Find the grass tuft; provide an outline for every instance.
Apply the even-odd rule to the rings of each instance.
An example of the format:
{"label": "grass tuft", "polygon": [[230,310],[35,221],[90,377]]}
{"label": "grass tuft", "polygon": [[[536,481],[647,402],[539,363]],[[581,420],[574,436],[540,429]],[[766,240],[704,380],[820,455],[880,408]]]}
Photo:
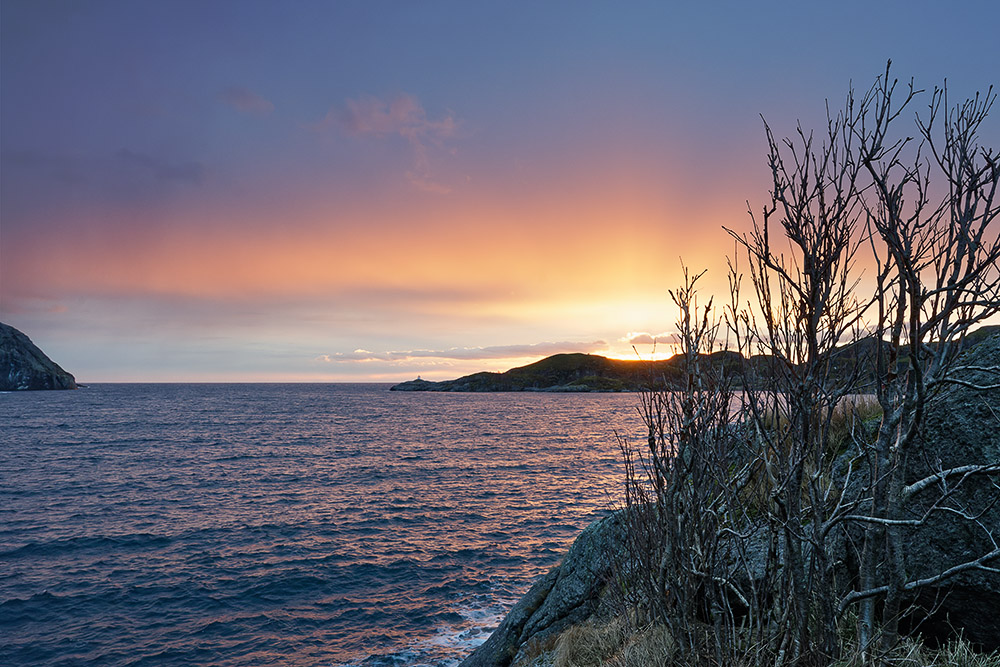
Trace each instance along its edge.
{"label": "grass tuft", "polygon": [[554,667],[597,667],[605,664],[626,640],[627,636],[624,621],[617,619],[609,622],[601,623],[590,621],[570,627],[560,636],[555,648],[554,657]]}

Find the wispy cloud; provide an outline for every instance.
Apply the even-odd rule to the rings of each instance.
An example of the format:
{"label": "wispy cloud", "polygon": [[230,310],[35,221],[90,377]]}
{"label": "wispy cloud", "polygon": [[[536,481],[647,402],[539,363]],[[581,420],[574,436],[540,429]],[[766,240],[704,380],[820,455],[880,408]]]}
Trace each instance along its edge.
{"label": "wispy cloud", "polygon": [[383,100],[370,95],[363,95],[356,99],[348,100],[344,108],[331,110],[323,122],[329,123],[335,120],[353,134],[383,136],[397,134],[413,142],[419,142],[429,139],[442,139],[453,136],[457,128],[457,120],[449,113],[439,120],[433,120],[428,117],[421,103],[415,96],[403,93],[390,100]]}
{"label": "wispy cloud", "polygon": [[434,194],[446,195],[453,191],[450,186],[429,179],[417,172],[413,171],[407,171],[405,175],[410,184],[422,191]]}
{"label": "wispy cloud", "polygon": [[347,100],[344,106],[332,108],[322,120],[312,126],[316,130],[323,131],[336,126],[353,135],[380,138],[399,136],[406,140],[412,152],[412,167],[405,172],[406,179],[415,187],[426,192],[438,194],[448,194],[452,188],[434,179],[430,153],[435,149],[444,150],[445,141],[455,137],[459,126],[459,120],[449,111],[437,119],[429,117],[418,97],[403,92],[389,100],[369,95]]}
{"label": "wispy cloud", "polygon": [[401,362],[427,358],[458,360],[480,360],[548,356],[560,353],[590,353],[606,349],[607,345],[605,341],[598,340],[590,342],[546,342],[534,344],[456,348],[441,350],[419,350],[376,352],[360,349],[347,353],[322,354],[317,360],[332,363],[345,363],[378,361],[385,362]]}
{"label": "wispy cloud", "polygon": [[125,149],[121,149],[114,154],[116,158],[130,165],[145,169],[159,180],[168,181],[186,182],[191,184],[198,185],[202,183],[204,176],[204,166],[199,162],[194,161],[178,163],[171,162],[158,157]]}
{"label": "wispy cloud", "polygon": [[48,298],[40,297],[2,294],[3,311],[5,315],[61,315],[68,312],[67,306],[59,301]]}
{"label": "wispy cloud", "polygon": [[656,334],[652,334],[647,332],[629,332],[618,341],[629,345],[652,344],[660,343],[665,344],[674,344],[677,340],[676,334],[665,332]]}
{"label": "wispy cloud", "polygon": [[238,86],[230,86],[221,92],[218,97],[221,101],[242,113],[264,116],[270,114],[274,109],[273,103],[255,92],[247,88]]}

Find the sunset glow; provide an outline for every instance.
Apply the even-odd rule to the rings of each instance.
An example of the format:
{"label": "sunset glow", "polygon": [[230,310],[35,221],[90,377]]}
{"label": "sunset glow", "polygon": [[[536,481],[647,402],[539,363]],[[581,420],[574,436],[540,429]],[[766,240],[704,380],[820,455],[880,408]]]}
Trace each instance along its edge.
{"label": "sunset glow", "polygon": [[[897,72],[931,88],[947,77],[958,98],[996,82],[998,9],[978,2],[960,53],[938,39],[939,9],[935,3],[864,5],[864,26],[842,7],[774,12],[735,3],[723,10],[644,3],[628,11],[607,5],[536,5],[487,7],[447,3],[197,3],[37,2],[2,0],[2,197],[0,201],[0,319],[24,331],[82,382],[184,380],[388,381],[447,378],[481,370],[503,370],[561,351],[584,351],[624,358],[669,356],[674,310],[667,293],[681,278],[681,264],[708,272],[701,285],[707,294],[726,295],[726,259],[734,245],[722,227],[746,228],[748,201],[756,210],[768,194],[761,114],[782,134],[793,133],[796,119],[818,129],[826,97],[839,104],[851,84],[867,85],[892,57]],[[993,122],[984,138],[994,145],[1000,131]]]}

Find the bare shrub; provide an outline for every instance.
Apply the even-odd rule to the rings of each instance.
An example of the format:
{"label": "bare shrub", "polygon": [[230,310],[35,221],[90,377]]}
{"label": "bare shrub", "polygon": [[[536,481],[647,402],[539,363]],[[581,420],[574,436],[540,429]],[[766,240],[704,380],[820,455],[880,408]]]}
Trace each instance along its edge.
{"label": "bare shrub", "polygon": [[[996,99],[992,92],[951,107],[944,88],[932,92],[927,114],[916,121],[916,140],[896,128],[919,93],[911,83],[900,99],[888,69],[860,99],[851,91],[841,111],[830,115],[821,140],[799,128],[795,138],[779,142],[765,123],[772,184],[770,199],[745,233],[730,231],[741,257],[730,259],[731,291],[723,328],[711,304],[698,308],[694,275],[671,295],[677,308],[681,380],[666,391],[642,394],[640,412],[649,436],[642,446],[619,440],[626,467],[625,518],[628,536],[620,584],[626,602],[642,611],[641,621],[666,627],[683,663],[800,665],[831,664],[848,654],[853,665],[917,660],[912,644],[900,644],[899,625],[908,595],[966,571],[995,571],[1000,558],[1000,528],[980,522],[983,509],[956,505],[954,488],[978,476],[1000,476],[1000,462],[977,462],[948,469],[939,465],[921,479],[907,479],[909,457],[920,437],[928,401],[954,383],[982,391],[1000,389],[1000,367],[973,368],[984,381],[958,378],[956,360],[970,329],[1000,312],[1000,237],[994,224],[1000,215],[1000,156],[979,144],[978,133]],[[968,525],[988,546],[919,579],[907,575],[906,535],[943,516]],[[741,411],[732,416],[733,379],[711,360],[724,330],[741,357]],[[874,266],[874,294],[861,289],[859,263]],[[853,651],[843,642],[844,619],[853,619]],[[852,573],[844,568],[848,556],[857,562]],[[875,399],[857,400],[858,391],[868,391]]]}
{"label": "bare shrub", "polygon": [[736,462],[730,408],[734,395],[723,365],[712,363],[710,355],[717,350],[720,325],[709,302],[704,308],[698,308],[695,287],[700,275],[692,276],[684,269],[685,283],[670,293],[678,310],[678,344],[681,366],[680,380],[663,390],[642,393],[640,411],[648,435],[644,447],[637,448],[622,437],[619,442],[626,466],[625,520],[627,525],[626,564],[621,569],[627,602],[643,613],[639,622],[664,624],[681,651],[692,651],[704,643],[706,624],[719,623],[717,648],[725,647],[723,624],[736,622],[730,599],[735,590],[726,571],[725,540],[733,489],[726,487]]}

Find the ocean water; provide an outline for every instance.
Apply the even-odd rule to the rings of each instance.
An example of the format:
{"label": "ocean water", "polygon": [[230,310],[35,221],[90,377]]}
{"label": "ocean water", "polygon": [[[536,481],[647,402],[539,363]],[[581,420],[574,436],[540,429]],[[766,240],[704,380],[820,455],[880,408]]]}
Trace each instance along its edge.
{"label": "ocean water", "polygon": [[638,434],[637,396],[625,394],[453,394],[388,392],[388,385],[328,384],[95,384],[77,391],[0,393],[0,665],[455,665],[485,638],[534,579],[555,563],[579,531],[606,512],[621,488],[621,469],[614,433]]}

